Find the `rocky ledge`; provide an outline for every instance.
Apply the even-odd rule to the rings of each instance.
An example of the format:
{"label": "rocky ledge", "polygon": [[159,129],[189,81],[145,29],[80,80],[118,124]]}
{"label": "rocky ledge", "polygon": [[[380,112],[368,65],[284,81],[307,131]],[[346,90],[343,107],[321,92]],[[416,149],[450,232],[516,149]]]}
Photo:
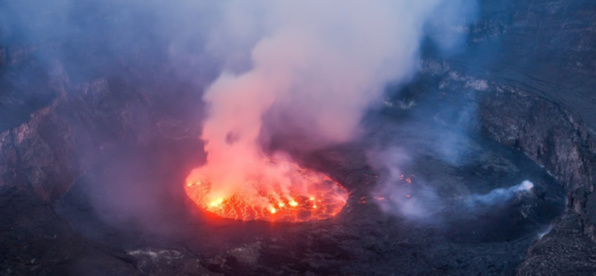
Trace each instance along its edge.
{"label": "rocky ledge", "polygon": [[568,194],[567,213],[553,223],[553,230],[530,248],[526,259],[517,272],[522,275],[550,275],[556,270],[560,276],[567,273],[592,272],[596,270],[596,234],[594,226],[596,222],[596,197],[594,191],[596,168],[596,143],[593,135],[585,129],[583,125],[568,112],[558,105],[541,98],[534,96],[514,87],[500,86],[480,99],[479,116],[481,129],[484,134],[509,147],[520,150],[537,163],[545,167],[547,171],[564,185]]}

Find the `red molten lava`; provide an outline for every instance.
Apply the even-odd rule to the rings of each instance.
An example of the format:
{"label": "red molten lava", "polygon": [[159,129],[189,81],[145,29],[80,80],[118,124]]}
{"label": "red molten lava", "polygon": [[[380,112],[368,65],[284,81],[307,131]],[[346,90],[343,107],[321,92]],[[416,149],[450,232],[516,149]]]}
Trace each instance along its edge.
{"label": "red molten lava", "polygon": [[[187,179],[185,190],[188,196],[201,208],[209,212],[222,217],[246,221],[251,220],[256,220],[290,222],[301,222],[326,219],[334,216],[340,212],[346,203],[349,194],[340,184],[323,174],[310,170],[301,168],[294,164],[284,163],[285,173],[283,179],[269,178],[257,175],[246,176],[246,182],[239,185],[232,185],[233,190],[218,189],[218,183],[213,183],[203,175],[195,173],[191,174]],[[261,166],[271,166],[276,164],[269,161],[263,161]],[[279,183],[269,183],[278,179]]]}

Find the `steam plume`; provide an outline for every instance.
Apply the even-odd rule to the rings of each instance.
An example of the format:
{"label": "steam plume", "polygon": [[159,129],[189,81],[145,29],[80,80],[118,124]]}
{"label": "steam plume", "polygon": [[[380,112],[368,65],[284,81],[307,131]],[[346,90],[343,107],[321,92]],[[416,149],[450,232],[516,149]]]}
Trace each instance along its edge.
{"label": "steam plume", "polygon": [[527,179],[520,184],[507,188],[501,188],[495,189],[490,192],[486,194],[478,195],[479,194],[473,195],[466,199],[466,204],[472,207],[479,206],[488,206],[495,205],[500,203],[505,202],[522,193],[531,191],[534,186],[534,184]]}
{"label": "steam plume", "polygon": [[[227,56],[238,57],[234,60],[227,60],[223,72],[205,93],[204,99],[209,107],[208,118],[205,123],[202,136],[208,156],[206,166],[194,171],[194,175],[204,175],[213,181],[217,193],[240,189],[248,175],[254,174],[256,170],[269,170],[251,164],[255,160],[261,160],[264,156],[259,141],[264,129],[264,115],[272,113],[284,118],[302,133],[321,144],[343,142],[354,137],[363,113],[382,98],[385,86],[390,82],[403,83],[414,73],[420,44],[424,34],[425,25],[443,1],[437,0],[411,1],[380,0],[372,1],[321,1],[308,0],[304,1],[254,1],[249,4],[239,1],[225,2],[223,21],[217,29],[217,40],[212,41],[212,51],[218,45],[251,45],[248,51],[231,47],[221,47]],[[280,170],[274,168],[268,175],[275,174],[278,182],[287,182]],[[240,55],[229,55],[230,48]],[[244,63],[249,63],[246,70],[242,70]],[[452,38],[448,46],[454,46]]]}
{"label": "steam plume", "polygon": [[[473,0],[444,0],[302,1],[243,1],[235,0],[211,2],[177,0],[166,3],[162,1],[84,1],[62,0],[37,1],[5,1],[0,10],[0,21],[11,27],[0,27],[0,42],[4,45],[25,45],[51,41],[59,41],[57,51],[73,85],[100,77],[122,78],[131,71],[142,72],[144,76],[154,72],[146,68],[173,67],[180,79],[211,77],[211,70],[222,70],[203,97],[209,107],[209,119],[205,122],[202,138],[207,142],[208,164],[197,172],[206,173],[223,192],[242,184],[246,174],[263,168],[253,166],[249,162],[263,157],[260,141],[266,131],[269,135],[289,128],[322,145],[350,140],[357,133],[360,120],[367,108],[380,102],[387,82],[398,85],[408,80],[415,72],[420,44],[426,34],[440,47],[451,53],[463,42],[461,32],[450,23],[473,10]],[[133,217],[141,217],[137,213],[153,214],[161,210],[161,205],[150,210],[146,203],[163,194],[144,187],[134,191],[137,201],[125,193],[120,197],[112,195],[111,202],[101,200],[95,204],[114,213],[121,213],[118,206],[135,205]],[[268,167],[268,174],[282,183],[288,180],[282,167]],[[52,54],[41,51],[34,54],[41,60],[52,60]],[[265,122],[273,117],[285,119],[274,126]],[[286,160],[290,158],[278,155],[275,159]],[[154,56],[166,52],[168,57]],[[153,59],[167,61],[153,63]]]}

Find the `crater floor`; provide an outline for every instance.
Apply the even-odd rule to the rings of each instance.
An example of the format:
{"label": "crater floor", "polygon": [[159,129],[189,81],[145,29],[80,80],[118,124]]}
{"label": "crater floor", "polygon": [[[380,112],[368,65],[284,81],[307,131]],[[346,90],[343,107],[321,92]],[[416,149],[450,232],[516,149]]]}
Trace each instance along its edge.
{"label": "crater floor", "polygon": [[[184,177],[198,157],[187,148],[195,141],[166,140],[143,146],[128,146],[117,150],[85,174],[57,204],[56,209],[88,243],[106,246],[126,257],[137,271],[151,274],[208,273],[243,274],[329,274],[380,275],[395,274],[418,275],[451,274],[455,275],[486,274],[495,275],[512,274],[524,258],[530,245],[548,231],[550,222],[562,213],[564,206],[564,190],[546,172],[520,153],[512,151],[492,141],[459,133],[434,119],[403,122],[391,116],[379,116],[369,122],[370,135],[366,135],[366,141],[318,151],[300,159],[304,164],[327,173],[345,186],[351,193],[346,207],[334,219],[297,224],[236,221],[214,217],[199,210],[183,195]],[[400,172],[399,176],[386,174],[367,165],[367,159],[376,158],[375,147],[394,152],[393,158],[384,163]],[[526,179],[535,185],[530,191],[507,191]]]}

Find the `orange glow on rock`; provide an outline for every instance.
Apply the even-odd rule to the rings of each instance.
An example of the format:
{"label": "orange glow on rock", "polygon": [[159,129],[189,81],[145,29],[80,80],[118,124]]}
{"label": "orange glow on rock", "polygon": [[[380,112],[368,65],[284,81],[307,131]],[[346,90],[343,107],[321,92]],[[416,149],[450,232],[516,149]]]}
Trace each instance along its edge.
{"label": "orange glow on rock", "polygon": [[[186,194],[200,208],[221,217],[246,221],[254,220],[290,222],[300,222],[327,219],[337,215],[342,209],[348,200],[348,192],[340,184],[323,174],[307,169],[302,168],[293,163],[284,162],[282,165],[284,169],[284,178],[280,179],[262,176],[257,173],[246,177],[245,182],[240,185],[226,185],[235,189],[229,190],[217,189],[218,183],[213,183],[198,171],[191,173],[187,179],[185,187]],[[281,164],[268,160],[264,160],[258,166],[275,167]],[[277,180],[285,183],[271,183]],[[255,165],[253,160],[250,165]]]}

